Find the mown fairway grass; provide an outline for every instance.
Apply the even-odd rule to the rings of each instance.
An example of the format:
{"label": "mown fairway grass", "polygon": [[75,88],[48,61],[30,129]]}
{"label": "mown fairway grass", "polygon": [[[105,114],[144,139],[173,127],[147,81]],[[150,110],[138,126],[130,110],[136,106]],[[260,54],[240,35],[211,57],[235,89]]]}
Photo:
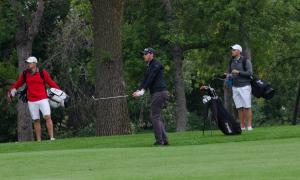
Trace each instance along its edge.
{"label": "mown fairway grass", "polygon": [[52,142],[49,141],[25,143],[12,143],[0,144],[0,179],[123,179],[211,179],[300,179],[300,126],[284,126],[280,127],[271,127],[257,128],[252,132],[246,132],[239,136],[224,136],[218,131],[214,131],[211,137],[210,132],[206,132],[204,137],[200,131],[179,133],[169,133],[170,139],[172,145],[167,147],[156,147],[152,146],[153,140],[153,133],[125,136],[82,138],[65,139]]}

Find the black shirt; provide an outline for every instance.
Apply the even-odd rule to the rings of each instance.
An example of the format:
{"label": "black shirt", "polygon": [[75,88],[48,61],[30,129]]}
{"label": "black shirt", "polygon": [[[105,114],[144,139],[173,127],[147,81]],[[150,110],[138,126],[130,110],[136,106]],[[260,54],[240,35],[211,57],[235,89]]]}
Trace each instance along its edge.
{"label": "black shirt", "polygon": [[139,89],[148,89],[150,90],[150,94],[154,94],[153,93],[162,91],[166,90],[166,84],[164,80],[163,73],[164,68],[162,64],[158,61],[154,59],[152,60],[151,60],[147,66],[147,67],[144,72],[144,77],[143,81],[142,81]]}

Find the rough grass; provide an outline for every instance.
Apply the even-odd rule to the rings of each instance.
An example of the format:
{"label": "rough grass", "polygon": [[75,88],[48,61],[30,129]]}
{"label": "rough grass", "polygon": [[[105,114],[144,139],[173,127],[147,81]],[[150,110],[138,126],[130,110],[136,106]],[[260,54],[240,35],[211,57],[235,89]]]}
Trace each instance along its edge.
{"label": "rough grass", "polygon": [[169,133],[171,146],[156,147],[152,146],[153,140],[153,133],[146,134],[123,136],[79,138],[67,139],[51,141],[20,143],[10,143],[0,144],[0,175],[1,179],[246,179],[297,179],[300,175],[300,126],[283,126],[281,127],[273,127],[257,128],[250,132],[246,132],[239,136],[225,136],[218,131],[213,131],[212,137],[209,132],[205,132],[204,137],[200,131],[177,133]]}

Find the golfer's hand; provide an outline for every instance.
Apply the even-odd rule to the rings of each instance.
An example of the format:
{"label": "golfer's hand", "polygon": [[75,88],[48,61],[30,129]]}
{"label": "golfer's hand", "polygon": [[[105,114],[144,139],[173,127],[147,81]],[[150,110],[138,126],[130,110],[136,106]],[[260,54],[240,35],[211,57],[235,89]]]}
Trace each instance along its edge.
{"label": "golfer's hand", "polygon": [[145,89],[143,89],[135,91],[132,95],[134,97],[138,97],[143,95],[145,91],[143,90]]}
{"label": "golfer's hand", "polygon": [[238,70],[234,69],[234,71],[233,69],[231,73],[235,75],[239,75],[240,72]]}
{"label": "golfer's hand", "polygon": [[17,90],[14,88],[10,90],[9,93],[10,96],[13,97],[17,94]]}
{"label": "golfer's hand", "polygon": [[200,91],[203,91],[208,89],[208,86],[201,86],[200,89]]}
{"label": "golfer's hand", "polygon": [[138,90],[136,91],[131,95],[134,97],[138,97],[137,92],[138,94]]}

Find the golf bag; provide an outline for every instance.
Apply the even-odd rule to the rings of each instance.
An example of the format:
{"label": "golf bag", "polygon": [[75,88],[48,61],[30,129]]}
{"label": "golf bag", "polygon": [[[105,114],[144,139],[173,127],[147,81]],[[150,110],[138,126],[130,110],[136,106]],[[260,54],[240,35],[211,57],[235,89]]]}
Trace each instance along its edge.
{"label": "golf bag", "polygon": [[27,103],[28,102],[27,93],[27,88],[28,90],[27,86],[25,87],[24,88],[24,89],[20,91],[18,91],[19,99],[22,100],[23,103]]}
{"label": "golf bag", "polygon": [[50,106],[54,108],[63,107],[67,106],[66,105],[69,101],[69,97],[66,93],[61,90],[55,88],[51,88],[47,90],[47,93],[49,101]]}
{"label": "golf bag", "polygon": [[217,96],[215,91],[213,88],[209,87],[204,90],[206,91],[208,95],[204,95],[203,98],[203,103],[206,104],[212,113],[212,120],[217,123],[219,129],[226,135],[238,135],[242,133],[242,131],[239,123],[235,121],[234,117],[226,110],[222,103],[221,99]]}
{"label": "golf bag", "polygon": [[[251,79],[251,83],[252,93],[254,97],[259,98],[270,99],[274,96],[275,92],[275,91],[271,86],[270,84],[269,84],[265,81],[261,79],[256,76],[253,75],[249,78]],[[242,63],[244,71],[246,71],[246,63],[247,59],[243,57],[242,58]],[[231,58],[229,65],[229,69],[231,73],[231,65],[233,60]]]}
{"label": "golf bag", "polygon": [[253,96],[257,97],[258,98],[263,97],[265,99],[270,99],[274,96],[275,92],[275,90],[265,81],[253,76],[251,82],[252,92]]}

